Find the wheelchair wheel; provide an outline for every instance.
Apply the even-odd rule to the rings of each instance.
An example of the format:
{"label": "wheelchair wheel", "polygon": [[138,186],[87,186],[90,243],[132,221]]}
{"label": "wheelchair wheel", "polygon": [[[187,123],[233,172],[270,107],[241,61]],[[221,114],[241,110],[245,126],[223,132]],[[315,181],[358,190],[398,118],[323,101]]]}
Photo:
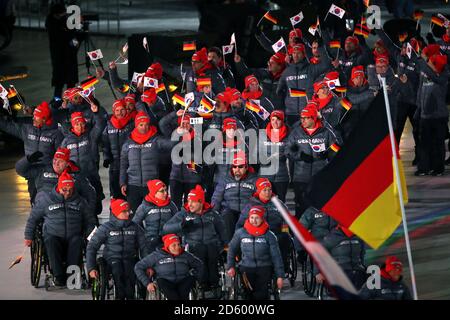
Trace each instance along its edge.
{"label": "wheelchair wheel", "polygon": [[302,264],[302,280],[304,291],[308,296],[313,297],[316,286],[316,282],[313,271],[314,267],[314,265],[313,261],[309,255],[307,255],[305,260]]}
{"label": "wheelchair wheel", "polygon": [[189,294],[189,300],[200,300],[202,293],[200,289],[197,281],[196,281]]}
{"label": "wheelchair wheel", "polygon": [[281,290],[278,289],[277,284],[277,279],[275,278],[273,278],[270,283],[269,285],[270,295],[273,299],[274,300],[280,300],[280,294]]}
{"label": "wheelchair wheel", "polygon": [[39,286],[44,259],[44,246],[41,231],[37,230],[35,236],[33,240],[30,248],[31,262],[30,275],[31,285],[38,289]]}
{"label": "wheelchair wheel", "polygon": [[289,267],[288,265],[289,271],[289,282],[291,287],[295,287],[295,282],[297,278],[298,268],[296,255],[296,251],[294,245],[293,239],[290,237],[290,243],[289,258],[288,256],[289,262]]}
{"label": "wheelchair wheel", "polygon": [[322,283],[318,285],[317,294],[318,301],[319,300],[331,300],[331,298],[332,298],[327,286],[323,283]]}
{"label": "wheelchair wheel", "polygon": [[93,300],[104,300],[108,298],[108,276],[106,262],[101,256],[97,261],[98,277],[98,279],[94,279],[92,282],[91,287],[91,291]]}

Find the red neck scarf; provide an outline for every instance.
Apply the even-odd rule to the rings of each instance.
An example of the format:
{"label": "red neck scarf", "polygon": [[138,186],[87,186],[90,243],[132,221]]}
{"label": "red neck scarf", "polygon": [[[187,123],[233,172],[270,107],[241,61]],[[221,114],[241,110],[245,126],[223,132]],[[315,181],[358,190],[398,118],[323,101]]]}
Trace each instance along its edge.
{"label": "red neck scarf", "polygon": [[323,109],[326,105],[328,105],[331,100],[332,100],[333,96],[330,91],[327,97],[323,98],[319,98],[317,95],[317,94],[313,96],[312,100],[315,102],[317,102],[319,104],[318,109],[319,110]]}
{"label": "red neck scarf", "polygon": [[197,76],[204,76],[206,75],[206,71],[210,70],[214,68],[212,64],[210,62],[206,62],[204,66],[195,72]]}
{"label": "red neck scarf", "polygon": [[256,227],[250,224],[249,219],[246,219],[245,223],[244,224],[244,229],[251,235],[257,237],[255,236],[259,236],[263,235],[268,231],[269,227],[268,223],[265,221],[258,227]]}
{"label": "red neck scarf", "polygon": [[245,90],[242,93],[242,98],[246,99],[247,100],[251,99],[254,100],[259,100],[262,95],[262,90],[260,90],[252,92]]}
{"label": "red neck scarf", "polygon": [[446,34],[445,33],[442,37],[443,41],[447,43],[449,43],[450,41],[450,36],[449,36]]}
{"label": "red neck scarf", "polygon": [[113,114],[110,119],[112,126],[119,130],[123,129],[129,122],[131,118],[130,115],[126,115],[126,116],[120,119],[116,118]]}
{"label": "red neck scarf", "polygon": [[134,128],[130,135],[131,139],[137,143],[140,144],[142,144],[149,140],[149,139],[157,133],[157,130],[155,126],[151,125],[150,126],[149,130],[146,134],[142,134],[138,132],[137,128]]}
{"label": "red neck scarf", "polygon": [[159,207],[163,207],[168,205],[169,204],[171,200],[169,196],[167,198],[165,201],[157,198],[155,196],[151,194],[147,194],[145,197],[145,200],[150,203],[152,203]]}
{"label": "red neck scarf", "polygon": [[323,126],[321,121],[317,120],[314,128],[310,129],[307,129],[302,126],[302,127],[306,133],[310,136],[311,136],[319,129]]}
{"label": "red neck scarf", "polygon": [[319,64],[320,61],[319,58],[315,57],[311,57],[313,58],[310,58],[310,63],[314,65],[317,64]]}
{"label": "red neck scarf", "polygon": [[272,143],[273,142],[279,142],[283,140],[287,135],[288,133],[288,129],[284,123],[283,124],[281,128],[277,130],[273,129],[271,123],[269,122],[266,127],[266,134]]}

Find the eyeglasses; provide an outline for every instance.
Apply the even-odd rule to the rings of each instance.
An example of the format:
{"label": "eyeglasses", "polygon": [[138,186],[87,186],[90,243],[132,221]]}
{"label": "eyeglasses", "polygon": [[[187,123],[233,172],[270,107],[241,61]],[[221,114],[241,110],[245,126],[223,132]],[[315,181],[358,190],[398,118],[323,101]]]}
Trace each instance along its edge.
{"label": "eyeglasses", "polygon": [[233,165],[232,168],[234,169],[238,168],[241,169],[247,167],[244,165]]}

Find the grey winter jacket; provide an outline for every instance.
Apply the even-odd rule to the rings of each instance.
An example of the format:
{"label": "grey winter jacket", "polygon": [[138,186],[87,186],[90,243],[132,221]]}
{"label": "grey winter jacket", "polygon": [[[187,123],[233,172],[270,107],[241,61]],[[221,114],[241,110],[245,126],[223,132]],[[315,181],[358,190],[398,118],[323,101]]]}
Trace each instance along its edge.
{"label": "grey winter jacket", "polygon": [[153,252],[145,257],[136,264],[134,269],[138,279],[146,288],[151,281],[146,272],[148,268],[154,269],[156,279],[164,279],[171,282],[178,282],[186,278],[192,274],[195,278],[200,278],[204,271],[204,266],[202,261],[191,253],[184,251],[179,256],[174,256],[164,250],[158,248]]}
{"label": "grey winter jacket", "polygon": [[216,246],[221,249],[228,240],[225,235],[225,228],[223,220],[220,214],[215,210],[210,208],[200,215],[188,212],[186,208],[182,208],[179,212],[174,215],[163,227],[164,234],[175,233],[183,236],[183,241],[190,246],[200,244]]}
{"label": "grey winter jacket", "polygon": [[308,135],[302,127],[296,124],[287,139],[285,152],[288,159],[294,162],[294,167],[292,177],[292,181],[296,182],[307,183],[310,181],[311,177],[321,170],[335,154],[330,148],[333,144],[342,145],[340,136],[336,133],[328,126],[319,128],[312,136]]}
{"label": "grey winter jacket", "polygon": [[144,257],[149,252],[147,251],[143,229],[138,225],[130,220],[119,220],[114,215],[110,215],[110,220],[99,226],[88,243],[86,251],[87,270],[90,271],[96,268],[96,255],[101,246],[104,245],[102,257],[108,262],[115,260],[132,260],[137,258],[140,251]]}
{"label": "grey winter jacket", "polygon": [[[35,179],[35,183],[37,191],[51,192],[51,190],[55,188],[58,182],[59,175],[53,170],[53,166],[51,164],[47,165],[31,164],[25,156],[16,162],[16,173],[28,180],[31,179]],[[72,176],[75,182],[75,188],[81,197],[82,197],[87,201],[89,213],[95,214],[96,202],[96,191],[87,178],[87,177],[78,170],[75,171],[71,170],[68,173]]]}
{"label": "grey winter jacket", "polygon": [[133,222],[139,225],[143,225],[145,229],[145,237],[147,242],[164,235],[163,228],[166,222],[170,220],[178,211],[176,206],[172,201],[166,206],[160,207],[144,199],[140,206],[137,209],[135,214],[133,218]]}
{"label": "grey winter jacket", "polygon": [[247,173],[247,175],[239,180],[236,180],[230,171],[225,178],[220,180],[215,189],[211,201],[215,209],[221,212],[228,209],[231,210],[241,212],[256,190],[255,184],[257,177],[253,170],[252,170]]}
{"label": "grey winter jacket", "polygon": [[67,200],[53,188],[51,192],[42,191],[37,194],[29,217],[27,221],[24,234],[26,239],[31,240],[33,239],[36,227],[41,220],[43,220],[43,232],[44,236],[49,235],[59,237],[64,239],[68,239],[75,236],[80,236],[87,235],[91,232],[95,225],[95,215],[90,214],[87,209],[87,204],[85,199],[81,197],[75,192],[72,197]]}
{"label": "grey winter jacket", "polygon": [[409,289],[406,285],[401,278],[395,282],[385,277],[381,276],[380,279],[380,289],[374,288],[369,289],[366,282],[363,286],[359,292],[360,299],[367,300],[412,300],[411,294]]}
{"label": "grey winter jacket", "polygon": [[307,105],[307,97],[290,97],[290,89],[299,89],[304,90],[311,96],[313,92],[312,85],[322,73],[331,68],[330,60],[325,54],[322,60],[321,58],[319,64],[310,64],[306,58],[295,64],[288,64],[287,68],[283,72],[280,78],[277,89],[277,94],[284,97],[284,101],[285,113],[288,115],[298,115],[302,109]]}
{"label": "grey winter jacket", "polygon": [[170,152],[171,149],[178,141],[171,141],[158,135],[154,135],[144,143],[140,144],[129,138],[124,144],[121,151],[120,170],[120,186],[129,185],[145,187],[148,181],[159,178],[159,166],[161,155],[161,153]]}
{"label": "grey winter jacket", "polygon": [[337,226],[337,222],[332,218],[328,215],[321,211],[320,211],[313,207],[309,207],[303,214],[300,219],[300,223],[307,229],[308,229],[313,236],[319,241],[320,241],[333,229]]}
{"label": "grey winter jacket", "polygon": [[111,171],[120,171],[120,160],[121,150],[123,145],[127,140],[131,132],[134,128],[134,121],[130,120],[128,124],[124,128],[120,129],[115,128],[109,120],[102,134],[103,150],[103,159],[110,162],[110,167],[109,167]]}
{"label": "grey winter jacket", "polygon": [[427,64],[423,59],[419,59],[417,65],[421,73],[419,89],[417,96],[417,108],[415,116],[416,119],[448,119],[449,115],[446,102],[446,98],[448,87],[448,78],[449,76],[448,67],[445,67],[443,71],[439,74],[435,73]]}
{"label": "grey winter jacket", "polygon": [[[102,121],[95,121],[93,128],[86,128],[86,132],[79,136],[75,135],[71,130],[66,134],[60,146],[70,149],[70,160],[77,164],[82,172],[86,174],[87,176],[98,175],[98,170],[96,165],[98,150],[98,146],[104,127],[101,125]],[[94,119],[98,119],[101,115],[97,114],[94,114]]]}
{"label": "grey winter jacket", "polygon": [[1,130],[20,139],[24,142],[24,147],[25,155],[30,155],[37,151],[43,152],[43,156],[41,160],[44,163],[51,162],[54,154],[63,139],[63,134],[58,128],[56,124],[49,126],[44,125],[42,128],[38,128],[29,123],[18,123],[11,120],[0,117],[0,130]]}
{"label": "grey winter jacket", "polygon": [[160,120],[162,118],[167,114],[167,110],[163,100],[159,97],[156,97],[156,100],[154,104],[150,106],[145,103],[139,100],[136,104],[136,110],[139,111],[144,111],[150,118],[150,123],[156,125]]}
{"label": "grey winter jacket", "polygon": [[268,267],[273,267],[276,278],[284,278],[284,267],[278,243],[277,238],[273,232],[268,230],[265,234],[256,237],[251,235],[243,228],[237,230],[229,244],[229,248],[227,256],[227,269],[235,267],[236,263],[235,257],[241,252],[241,259],[240,266],[249,268]]}
{"label": "grey winter jacket", "polygon": [[74,112],[82,112],[83,116],[86,120],[87,126],[91,128],[98,125],[102,132],[107,122],[108,115],[104,107],[100,106],[99,102],[94,98],[93,101],[99,108],[98,112],[96,114],[92,112],[90,105],[86,101],[79,105],[68,103],[67,108],[63,109],[56,109],[52,108],[52,113],[56,122],[57,122],[61,125],[61,129],[65,136],[65,134],[70,131],[71,125],[71,114]]}

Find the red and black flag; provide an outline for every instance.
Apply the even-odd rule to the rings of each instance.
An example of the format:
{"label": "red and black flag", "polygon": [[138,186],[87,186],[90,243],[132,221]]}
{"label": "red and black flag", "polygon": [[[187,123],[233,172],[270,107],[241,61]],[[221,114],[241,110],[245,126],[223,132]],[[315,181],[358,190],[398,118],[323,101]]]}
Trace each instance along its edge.
{"label": "red and black flag", "polygon": [[[309,186],[308,197],[314,207],[328,214],[361,238],[373,248],[377,248],[391,236],[402,220],[398,191],[396,183],[392,150],[383,96],[379,95],[370,106],[366,114],[355,128],[347,141],[329,164],[321,171],[314,176]],[[402,183],[403,196],[407,195],[405,186],[401,161],[398,161]]]}

